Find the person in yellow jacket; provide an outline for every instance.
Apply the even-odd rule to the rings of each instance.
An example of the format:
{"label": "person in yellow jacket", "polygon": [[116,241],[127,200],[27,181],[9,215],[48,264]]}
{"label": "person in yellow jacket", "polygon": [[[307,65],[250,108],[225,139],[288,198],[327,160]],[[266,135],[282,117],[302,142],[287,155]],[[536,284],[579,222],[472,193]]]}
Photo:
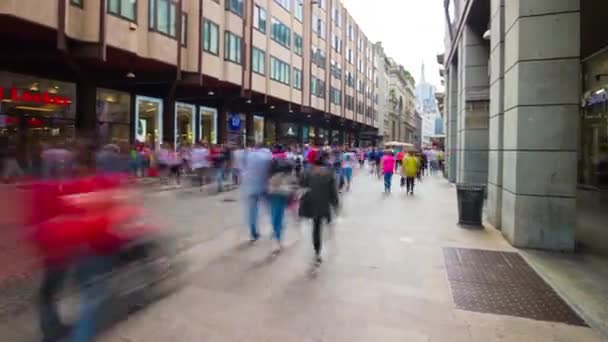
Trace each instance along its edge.
{"label": "person in yellow jacket", "polygon": [[414,195],[414,186],[416,177],[418,172],[419,164],[419,159],[415,156],[413,151],[410,151],[407,156],[403,158],[402,165],[402,174],[406,179],[406,190],[407,194]]}

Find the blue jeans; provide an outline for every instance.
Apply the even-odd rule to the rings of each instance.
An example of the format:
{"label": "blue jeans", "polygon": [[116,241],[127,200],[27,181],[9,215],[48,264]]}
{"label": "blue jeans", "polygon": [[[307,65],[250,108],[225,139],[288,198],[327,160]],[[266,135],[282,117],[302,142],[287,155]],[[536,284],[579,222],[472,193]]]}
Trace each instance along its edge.
{"label": "blue jeans", "polygon": [[385,173],[384,176],[385,193],[386,192],[390,192],[391,190],[391,186],[393,173]]}
{"label": "blue jeans", "polygon": [[259,193],[261,194],[253,194],[249,196],[248,203],[248,215],[250,231],[251,238],[255,240],[259,238],[259,234],[257,228],[257,224],[259,213],[259,202],[265,198],[265,194]]}
{"label": "blue jeans", "polygon": [[288,201],[285,196],[277,195],[270,195],[270,208],[271,220],[275,239],[278,241],[281,241],[283,227],[283,223],[285,210],[287,206]]}
{"label": "blue jeans", "polygon": [[226,176],[225,173],[224,167],[223,166],[216,168],[216,178],[218,189],[218,190],[220,193],[223,189],[223,182]]}
{"label": "blue jeans", "polygon": [[353,169],[349,167],[345,168],[343,168],[343,171],[342,171],[345,178],[346,183],[350,184],[352,180]]}
{"label": "blue jeans", "polygon": [[105,279],[95,279],[99,276],[109,272],[112,268],[112,256],[91,255],[81,260],[76,266],[76,276],[81,288],[81,309],[80,316],[72,332],[71,341],[76,342],[86,342],[93,341],[96,334],[96,328],[101,311],[101,307],[108,298],[109,294],[107,288]]}

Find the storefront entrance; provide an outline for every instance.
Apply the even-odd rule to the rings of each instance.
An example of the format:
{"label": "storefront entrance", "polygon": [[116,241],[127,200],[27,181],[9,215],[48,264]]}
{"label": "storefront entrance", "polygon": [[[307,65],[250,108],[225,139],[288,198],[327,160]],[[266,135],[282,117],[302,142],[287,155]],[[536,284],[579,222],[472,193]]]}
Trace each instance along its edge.
{"label": "storefront entrance", "polygon": [[158,148],[162,141],[162,118],[163,104],[161,99],[139,96],[136,97],[135,116],[135,140]]}
{"label": "storefront entrance", "polygon": [[217,144],[217,119],[218,113],[217,109],[209,107],[200,106],[199,109],[200,116],[199,135],[201,141],[208,144]]}
{"label": "storefront entrance", "polygon": [[40,153],[43,148],[51,145],[73,141],[75,137],[75,105],[76,88],[75,84],[40,78],[32,76],[4,72],[0,72],[0,148],[15,156],[21,167],[26,171],[35,169],[40,160]]}
{"label": "storefront entrance", "polygon": [[182,103],[176,103],[175,108],[175,146],[178,147],[185,145],[193,145],[196,135],[195,124],[196,107],[193,105]]}

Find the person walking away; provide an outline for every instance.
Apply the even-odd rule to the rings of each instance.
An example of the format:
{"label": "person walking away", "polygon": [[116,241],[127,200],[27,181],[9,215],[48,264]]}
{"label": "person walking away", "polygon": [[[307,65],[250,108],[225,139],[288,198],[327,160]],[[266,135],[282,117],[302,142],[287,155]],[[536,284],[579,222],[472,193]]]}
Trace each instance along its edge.
{"label": "person walking away", "polygon": [[203,144],[199,142],[195,146],[192,150],[191,155],[191,162],[192,168],[195,173],[201,189],[205,183],[206,171],[207,171],[209,162],[208,161],[208,149],[204,148]]}
{"label": "person walking away", "polygon": [[173,148],[172,144],[168,144],[168,160],[170,176],[171,174],[175,179],[176,184],[179,185],[181,184],[181,173],[183,162],[183,157],[181,151],[177,151]]}
{"label": "person walking away", "polygon": [[383,156],[381,161],[383,176],[384,174],[384,189],[387,194],[391,192],[391,186],[393,173],[395,169],[395,163],[396,161],[391,151],[387,151]]}
{"label": "person walking away", "polygon": [[357,152],[359,164],[360,169],[363,169],[365,164],[366,154],[364,150],[363,149],[359,149],[358,154]]}
{"label": "person walking away", "polygon": [[277,244],[277,248],[275,252],[280,252],[282,249],[282,239],[283,223],[286,209],[288,204],[295,192],[295,188],[296,182],[292,175],[293,167],[292,161],[286,158],[280,159],[273,159],[271,164],[270,173],[271,175],[268,184],[268,192],[270,205],[271,223],[273,228],[274,238]]}
{"label": "person walking away", "polygon": [[420,174],[418,179],[421,181],[427,172],[431,172],[429,171],[428,170],[429,166],[428,162],[427,155],[425,152],[421,152],[423,153],[420,153],[420,158],[421,168],[422,172]]}
{"label": "person walking away", "polygon": [[322,244],[322,229],[323,221],[331,222],[331,209],[338,210],[339,200],[334,176],[330,168],[324,167],[327,162],[328,157],[327,153],[321,153],[315,160],[310,172],[302,180],[301,185],[309,190],[303,197],[301,201],[300,216],[310,218],[312,218],[313,224],[312,238],[315,255],[315,262],[317,266],[321,264],[322,260],[321,256]]}
{"label": "person walking away", "polygon": [[267,186],[272,158],[272,154],[267,150],[262,148],[261,144],[257,144],[253,149],[246,154],[245,159],[245,167],[242,176],[242,183],[241,190],[247,206],[247,217],[250,230],[250,241],[255,243],[259,238],[259,234],[257,225],[259,213],[259,202],[266,198],[267,192]]}
{"label": "person walking away", "polygon": [[17,179],[21,178],[26,174],[23,170],[19,165],[17,158],[17,153],[16,148],[11,146],[11,147],[6,148],[4,156],[0,157],[0,164],[2,164],[2,175],[1,180],[6,183],[9,183]]}
{"label": "person walking away", "polygon": [[383,173],[383,169],[382,164],[383,157],[385,153],[380,149],[378,149],[375,153],[375,158],[374,158],[376,174],[379,180]]}
{"label": "person walking away", "polygon": [[367,152],[367,158],[369,163],[370,169],[370,174],[374,175],[377,171],[375,170],[376,164],[375,160],[376,156],[376,152],[375,149],[372,149]]}
{"label": "person walking away", "polygon": [[428,159],[430,175],[434,175],[437,169],[437,157],[436,152],[434,149],[430,149],[427,154],[427,161]]}
{"label": "person walking away", "polygon": [[413,151],[410,151],[403,161],[402,172],[406,179],[406,192],[409,196],[414,194],[414,186],[419,167],[419,159],[415,156]]}
{"label": "person walking away", "polygon": [[397,172],[402,165],[402,161],[404,157],[405,153],[401,148],[397,153],[396,158],[395,168],[395,172]]}
{"label": "person walking away", "polygon": [[342,171],[346,185],[346,192],[350,191],[352,182],[353,173],[353,169],[356,157],[354,152],[350,151],[348,151],[343,154]]}

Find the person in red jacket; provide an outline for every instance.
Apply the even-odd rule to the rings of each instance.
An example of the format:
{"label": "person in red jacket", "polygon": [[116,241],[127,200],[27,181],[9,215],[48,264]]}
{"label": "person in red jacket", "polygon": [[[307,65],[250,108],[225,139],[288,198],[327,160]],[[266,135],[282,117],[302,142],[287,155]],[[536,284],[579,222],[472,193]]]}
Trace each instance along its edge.
{"label": "person in red jacket", "polygon": [[90,282],[94,277],[110,270],[112,266],[112,257],[128,239],[113,232],[112,230],[117,210],[122,208],[120,199],[115,195],[127,181],[129,175],[111,174],[92,174],[88,165],[83,165],[80,176],[66,180],[53,180],[41,181],[34,185],[30,205],[33,214],[29,215],[30,225],[34,228],[31,233],[32,239],[41,255],[45,267],[38,300],[38,308],[43,341],[52,341],[67,334],[69,329],[61,320],[53,297],[59,292],[66,278],[67,271],[75,266],[77,279],[82,288],[82,309],[80,318],[73,331],[73,341],[89,341],[93,338],[101,300],[105,294],[103,282]]}

